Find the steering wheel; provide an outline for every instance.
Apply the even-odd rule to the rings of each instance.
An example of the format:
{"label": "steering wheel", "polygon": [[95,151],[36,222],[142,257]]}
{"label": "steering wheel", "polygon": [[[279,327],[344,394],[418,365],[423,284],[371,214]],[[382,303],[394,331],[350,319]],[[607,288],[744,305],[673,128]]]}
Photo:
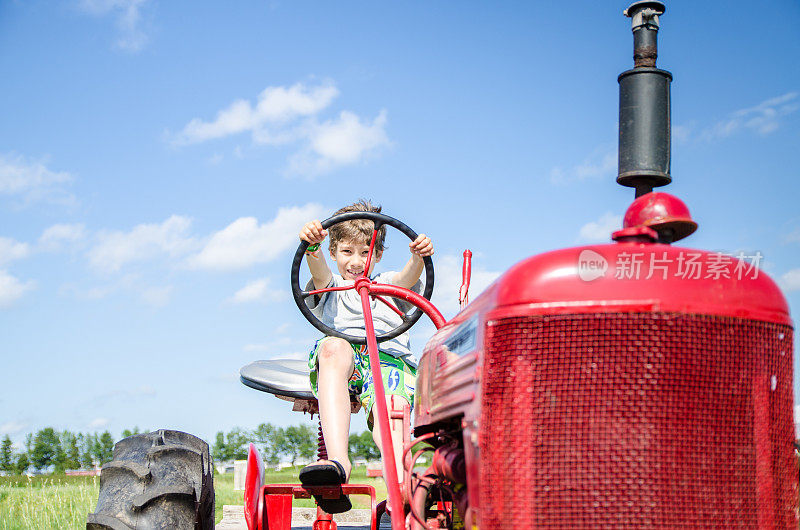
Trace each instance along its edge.
{"label": "steering wheel", "polygon": [[[417,293],[405,288],[376,283],[368,278],[369,264],[372,260],[377,234],[382,225],[392,226],[404,234],[413,242],[419,235],[402,222],[389,216],[374,212],[348,212],[325,219],[321,224],[325,230],[338,223],[358,219],[373,220],[374,228],[367,260],[363,275],[352,286],[327,288],[308,291],[303,290],[299,282],[300,268],[309,243],[301,240],[292,262],[291,275],[291,286],[294,299],[303,316],[317,329],[326,335],[341,338],[355,344],[367,344],[367,338],[346,334],[328,326],[315,316],[305,302],[306,297],[327,292],[354,289],[366,282],[370,294],[398,314],[402,320],[402,324],[387,332],[376,335],[377,343],[383,342],[398,336],[406,331],[418,321],[424,312],[419,306]],[[423,257],[425,272],[425,288],[422,295],[428,302],[427,306],[433,307],[429,302],[434,288],[434,270],[431,256]],[[390,297],[401,298],[417,306],[408,316],[390,302],[382,297],[382,294]],[[429,308],[425,311],[430,313]]]}

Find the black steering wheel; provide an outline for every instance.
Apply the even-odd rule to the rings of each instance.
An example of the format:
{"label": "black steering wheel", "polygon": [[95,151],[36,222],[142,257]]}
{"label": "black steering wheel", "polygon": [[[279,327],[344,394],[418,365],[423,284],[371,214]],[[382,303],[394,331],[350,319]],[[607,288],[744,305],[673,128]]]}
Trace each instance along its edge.
{"label": "black steering wheel", "polygon": [[[360,337],[342,333],[328,326],[315,316],[305,302],[307,297],[331,290],[327,289],[308,291],[303,290],[299,282],[300,268],[309,243],[301,240],[292,262],[291,275],[291,286],[294,299],[303,316],[317,329],[326,335],[341,338],[355,344],[366,344],[366,337]],[[365,219],[373,221],[375,233],[384,225],[395,228],[404,234],[413,242],[419,235],[402,222],[389,216],[373,212],[348,212],[325,219],[321,224],[325,230],[338,223],[358,219]],[[404,314],[391,304],[377,295],[372,294],[382,302],[387,304],[400,315],[402,322],[399,326],[387,332],[376,335],[377,343],[383,342],[398,336],[406,331],[418,321],[424,312],[418,306],[408,315]],[[428,256],[423,258],[425,270],[425,288],[422,296],[430,301],[434,286],[434,271],[432,258]],[[417,294],[407,289],[397,288],[415,295]],[[369,259],[372,260],[373,249],[371,246]],[[370,281],[370,285],[381,285],[374,282]],[[346,289],[355,288],[355,285]],[[368,274],[366,268],[364,274]]]}

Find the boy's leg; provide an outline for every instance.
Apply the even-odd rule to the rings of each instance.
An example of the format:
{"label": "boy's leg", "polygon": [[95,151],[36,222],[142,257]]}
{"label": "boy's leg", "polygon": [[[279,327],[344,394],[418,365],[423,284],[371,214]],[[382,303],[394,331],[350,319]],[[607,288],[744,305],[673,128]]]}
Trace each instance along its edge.
{"label": "boy's leg", "polygon": [[320,419],[327,452],[329,459],[338,461],[344,468],[346,475],[349,479],[351,468],[348,451],[349,446],[350,408],[350,397],[348,387],[348,382],[354,370],[353,348],[346,340],[331,337],[321,342],[318,354],[318,368],[317,389]]}

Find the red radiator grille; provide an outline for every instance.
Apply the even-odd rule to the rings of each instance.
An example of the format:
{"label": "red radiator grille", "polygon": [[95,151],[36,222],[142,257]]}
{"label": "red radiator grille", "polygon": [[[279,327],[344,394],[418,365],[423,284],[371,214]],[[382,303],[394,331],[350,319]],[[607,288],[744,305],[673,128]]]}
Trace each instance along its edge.
{"label": "red radiator grille", "polygon": [[488,323],[482,385],[480,504],[481,527],[560,528],[798,528],[798,473],[793,452],[794,428],[792,413],[792,331],[789,326],[725,317],[654,313],[616,313],[507,318]]}

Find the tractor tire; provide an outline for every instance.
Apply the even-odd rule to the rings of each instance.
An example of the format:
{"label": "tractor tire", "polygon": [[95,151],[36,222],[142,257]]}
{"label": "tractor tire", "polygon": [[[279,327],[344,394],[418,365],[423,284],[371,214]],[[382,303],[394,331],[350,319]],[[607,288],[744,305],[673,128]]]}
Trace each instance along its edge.
{"label": "tractor tire", "polygon": [[98,502],[95,512],[87,515],[86,530],[154,530],[158,529],[209,530],[214,528],[215,504],[213,482],[213,468],[208,445],[200,439],[184,432],[169,430],[161,430],[125,438],[116,444],[113,451],[113,460],[102,467]]}

